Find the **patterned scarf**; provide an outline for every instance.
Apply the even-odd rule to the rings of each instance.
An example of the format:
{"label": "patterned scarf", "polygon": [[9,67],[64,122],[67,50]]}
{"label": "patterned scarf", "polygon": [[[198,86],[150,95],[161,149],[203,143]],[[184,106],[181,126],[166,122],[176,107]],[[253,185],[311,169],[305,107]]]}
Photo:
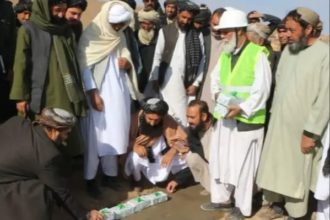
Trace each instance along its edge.
{"label": "patterned scarf", "polygon": [[191,28],[187,31],[185,39],[186,57],[186,62],[185,73],[184,84],[186,88],[187,88],[193,83],[197,76],[200,63],[200,62],[202,58],[202,52],[201,43],[199,37],[200,33],[193,28]]}

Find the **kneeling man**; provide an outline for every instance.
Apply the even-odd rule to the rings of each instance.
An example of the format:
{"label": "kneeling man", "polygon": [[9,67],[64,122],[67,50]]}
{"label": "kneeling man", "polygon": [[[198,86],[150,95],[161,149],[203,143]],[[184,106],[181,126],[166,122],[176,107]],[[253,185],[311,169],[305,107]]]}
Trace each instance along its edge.
{"label": "kneeling man", "polygon": [[166,181],[171,173],[174,175],[174,178],[179,185],[185,184],[191,176],[189,169],[186,164],[185,160],[181,159],[180,155],[188,151],[187,142],[187,134],[177,123],[172,117],[167,114],[168,110],[168,106],[165,101],[155,98],[151,98],[142,105],[142,110],[133,117],[131,124],[129,147],[132,151],[128,156],[125,167],[125,171],[128,176],[132,175],[137,184],[141,179],[141,172],[153,184],[160,182]]}

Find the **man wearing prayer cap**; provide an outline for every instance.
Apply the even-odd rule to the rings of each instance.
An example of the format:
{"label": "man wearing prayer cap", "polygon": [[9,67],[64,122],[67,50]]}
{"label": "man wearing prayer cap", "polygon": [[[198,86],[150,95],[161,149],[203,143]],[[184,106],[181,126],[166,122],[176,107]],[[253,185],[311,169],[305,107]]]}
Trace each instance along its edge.
{"label": "man wearing prayer cap", "polygon": [[202,80],[205,61],[205,59],[203,35],[193,28],[192,24],[193,18],[199,11],[199,6],[190,1],[178,1],[178,16],[175,23],[163,27],[159,32],[153,63],[151,74],[149,81],[157,91],[159,91],[163,98],[169,105],[170,109],[168,113],[172,116],[183,126],[187,126],[186,113],[186,108],[188,104],[189,98],[194,98]]}
{"label": "man wearing prayer cap", "polygon": [[164,6],[166,18],[166,24],[170,24],[174,22],[177,16],[177,0],[167,0],[165,1],[164,2]]}
{"label": "man wearing prayer cap", "polygon": [[71,113],[63,109],[55,108],[44,108],[38,118],[33,122],[18,116],[13,117],[0,126],[0,136],[1,140],[0,157],[0,211],[3,219],[23,219],[27,220],[46,219],[51,219],[52,215],[52,208],[60,201],[69,212],[73,219],[79,219],[101,220],[102,216],[98,211],[94,210],[88,212],[74,200],[66,184],[66,178],[62,176],[63,170],[61,170],[65,161],[61,153],[58,148],[60,144],[66,141],[71,130],[74,126],[76,122],[76,117]]}
{"label": "man wearing prayer cap", "polygon": [[71,27],[75,35],[76,41],[78,42],[82,32],[83,28],[82,22],[81,21],[81,17],[82,13],[86,10],[87,6],[87,0],[67,0],[67,9],[65,13],[65,17],[68,23]]}
{"label": "man wearing prayer cap", "polygon": [[119,189],[118,177],[118,167],[117,160],[118,156],[127,153],[130,118],[131,100],[138,100],[140,95],[138,91],[136,75],[134,66],[132,62],[131,55],[126,46],[126,41],[123,31],[129,24],[133,18],[133,11],[129,5],[122,1],[115,0],[105,3],[93,21],[84,31],[80,39],[78,51],[80,64],[80,68],[83,74],[84,83],[90,109],[86,118],[82,120],[83,131],[86,145],[85,156],[85,166],[84,177],[86,181],[88,193],[93,197],[100,198],[101,194],[95,178],[100,163],[103,172],[102,184],[115,189]]}
{"label": "man wearing prayer cap", "polygon": [[[187,141],[187,134],[172,117],[167,114],[169,107],[166,102],[157,98],[151,98],[146,100],[142,105],[142,110],[134,115],[132,118],[129,142],[129,148],[132,152],[128,156],[125,167],[125,172],[127,176],[132,176],[134,185],[136,191],[140,191],[142,186],[141,183],[141,173],[153,184],[166,181],[171,173],[174,174],[174,180],[179,187],[188,184],[189,180],[192,180],[192,175],[184,159],[178,155],[188,152]],[[170,193],[174,192],[175,188],[170,187],[169,190]]]}
{"label": "man wearing prayer cap", "polygon": [[[322,150],[321,140],[329,121],[329,46],[315,37],[314,32],[319,22],[319,15],[311,9],[300,7],[289,12],[285,18],[285,26],[287,30],[288,44],[282,54],[276,74],[276,84],[270,122],[265,140],[257,178],[257,185],[263,189],[266,200],[274,204],[265,215],[267,219],[281,217],[286,209],[290,219],[302,218],[307,214],[310,191],[314,192],[316,178]],[[304,218],[311,219],[310,215]]]}
{"label": "man wearing prayer cap", "polygon": [[141,56],[142,63],[143,69],[142,67],[142,72],[138,76],[139,91],[143,93],[145,89],[148,82],[150,71],[151,73],[152,62],[156,45],[158,35],[158,31],[157,27],[160,21],[159,14],[155,10],[147,11],[141,10],[138,12],[139,28],[137,32],[137,37],[139,48],[139,52],[144,56]]}

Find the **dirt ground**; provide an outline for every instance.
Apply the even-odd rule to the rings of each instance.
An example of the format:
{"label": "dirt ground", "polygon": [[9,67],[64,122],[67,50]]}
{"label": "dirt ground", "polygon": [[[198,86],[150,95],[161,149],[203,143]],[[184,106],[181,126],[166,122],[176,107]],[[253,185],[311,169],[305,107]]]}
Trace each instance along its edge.
{"label": "dirt ground", "polygon": [[[169,194],[169,199],[168,201],[143,210],[139,213],[134,214],[124,219],[127,220],[223,220],[229,213],[216,211],[214,212],[206,212],[200,209],[201,204],[209,201],[209,196],[201,196],[200,192],[203,188],[199,185],[195,185],[179,190],[173,194]],[[83,162],[82,158],[74,160],[71,173],[69,179],[69,185],[75,199],[79,201],[86,209],[100,209],[114,206],[121,202],[139,196],[135,192],[130,189],[129,184],[127,180],[121,179],[122,190],[117,191],[107,188],[101,188],[105,197],[101,200],[96,200],[89,197],[85,190],[85,184],[83,180]],[[73,220],[64,209],[56,209],[53,220]],[[141,193],[146,194],[155,191],[161,191],[166,192],[165,188],[161,187],[149,187]],[[267,210],[264,208],[259,208],[253,215],[250,219],[253,220],[262,220],[259,215]]]}

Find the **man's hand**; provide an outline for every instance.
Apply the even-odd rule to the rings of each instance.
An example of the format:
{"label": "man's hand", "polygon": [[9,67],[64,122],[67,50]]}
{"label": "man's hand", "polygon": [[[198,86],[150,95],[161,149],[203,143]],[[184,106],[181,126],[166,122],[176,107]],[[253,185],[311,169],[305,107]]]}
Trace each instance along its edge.
{"label": "man's hand", "polygon": [[186,90],[187,95],[190,96],[195,96],[197,93],[197,89],[199,88],[193,85],[190,85]]}
{"label": "man's hand", "polygon": [[170,181],[167,185],[166,190],[168,193],[174,193],[176,190],[177,185],[178,187],[178,183],[175,181],[174,180]]}
{"label": "man's hand", "polygon": [[98,90],[97,89],[93,89],[93,90],[88,91],[88,94],[90,98],[92,106],[95,110],[100,111],[100,112],[104,110],[104,105],[102,97],[100,95]]}
{"label": "man's hand", "polygon": [[239,115],[241,110],[240,106],[236,105],[229,105],[228,108],[229,111],[225,118],[228,119],[232,119],[238,115]]}
{"label": "man's hand", "polygon": [[91,210],[88,214],[87,217],[88,215],[88,220],[102,220],[104,219],[103,216],[99,211],[95,210]]}
{"label": "man's hand", "polygon": [[311,151],[315,148],[316,144],[314,139],[306,136],[304,135],[302,135],[301,144],[301,152],[305,154],[309,153]]}
{"label": "man's hand", "polygon": [[176,154],[176,150],[173,148],[171,148],[163,157],[161,161],[161,166],[164,167],[168,167],[172,162]]}
{"label": "man's hand", "polygon": [[131,65],[130,62],[125,58],[122,57],[118,58],[118,61],[119,69],[124,70],[129,70],[131,69]]}
{"label": "man's hand", "polygon": [[27,101],[21,101],[16,103],[16,108],[18,112],[18,113],[22,114],[22,115],[25,119],[29,106]]}
{"label": "man's hand", "polygon": [[135,144],[140,145],[146,146],[149,145],[153,145],[149,143],[152,139],[151,137],[144,135],[140,135],[136,138],[135,143]]}
{"label": "man's hand", "polygon": [[147,157],[147,151],[145,147],[140,145],[135,144],[133,148],[133,151],[138,154],[141,158],[143,158]]}

